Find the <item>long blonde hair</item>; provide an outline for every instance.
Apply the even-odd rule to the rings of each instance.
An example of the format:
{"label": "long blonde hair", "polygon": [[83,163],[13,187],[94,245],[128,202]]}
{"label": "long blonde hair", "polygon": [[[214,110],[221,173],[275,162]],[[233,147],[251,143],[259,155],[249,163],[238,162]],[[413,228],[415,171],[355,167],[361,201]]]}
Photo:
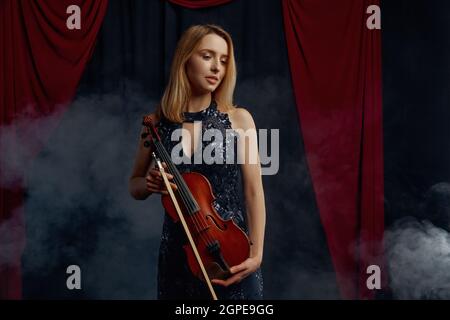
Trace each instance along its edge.
{"label": "long blonde hair", "polygon": [[164,117],[173,122],[183,122],[183,114],[184,110],[187,106],[192,93],[191,87],[186,72],[186,63],[195,51],[203,37],[209,34],[215,34],[226,40],[228,47],[228,55],[226,71],[223,80],[213,93],[213,97],[223,111],[230,110],[233,106],[233,97],[236,80],[236,69],[233,44],[231,36],[219,26],[210,24],[204,25],[196,25],[192,26],[185,31],[178,42],[172,63],[169,80],[160,103],[156,109],[156,113],[158,118]]}

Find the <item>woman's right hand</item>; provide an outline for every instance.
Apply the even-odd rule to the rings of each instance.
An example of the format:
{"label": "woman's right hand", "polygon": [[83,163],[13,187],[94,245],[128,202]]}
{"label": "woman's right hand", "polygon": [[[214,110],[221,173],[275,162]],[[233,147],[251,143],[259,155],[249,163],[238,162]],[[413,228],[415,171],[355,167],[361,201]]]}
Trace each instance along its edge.
{"label": "woman's right hand", "polygon": [[[155,167],[150,170],[150,171],[146,178],[146,184],[147,190],[153,193],[158,193],[166,195],[168,194],[168,192],[160,172],[156,167]],[[177,187],[175,183],[169,181],[173,181],[173,175],[167,172],[167,166],[165,162],[162,163],[162,164],[167,177],[173,190],[177,190]]]}

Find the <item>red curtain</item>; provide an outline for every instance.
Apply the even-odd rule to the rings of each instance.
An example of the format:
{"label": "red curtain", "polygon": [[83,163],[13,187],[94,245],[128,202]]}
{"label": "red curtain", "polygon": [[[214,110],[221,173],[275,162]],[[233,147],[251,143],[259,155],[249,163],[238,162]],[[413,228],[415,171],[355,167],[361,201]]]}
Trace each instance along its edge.
{"label": "red curtain", "polygon": [[342,297],[347,299],[372,298],[375,292],[366,288],[367,266],[373,264],[380,266],[383,277],[384,271],[381,254],[381,243],[384,227],[383,145],[381,75],[381,40],[380,30],[366,28],[366,21],[370,15],[365,12],[370,5],[379,5],[379,0],[283,0],[283,14],[292,80],[308,165],[310,170],[315,195]]}
{"label": "red curtain", "polygon": [[[1,154],[0,171],[0,299],[21,299],[21,278],[20,261],[25,242],[25,236],[23,216],[24,165],[39,151],[40,146],[51,132],[51,128],[46,127],[46,132],[41,132],[36,126],[37,120],[53,115],[57,119],[65,109],[68,103],[73,97],[85,67],[93,52],[97,34],[106,11],[107,0],[44,0],[30,1],[4,0],[0,3],[0,82],[0,150]],[[80,29],[68,29],[66,22],[77,11],[67,10],[72,4],[80,7]],[[30,150],[23,150],[24,145],[29,146]],[[18,160],[20,165],[14,165],[14,159]],[[38,133],[32,136],[31,132]],[[34,126],[33,130],[28,129]]]}
{"label": "red curtain", "polygon": [[192,9],[196,9],[209,7],[221,5],[233,1],[231,0],[168,0],[168,1],[181,6]]}

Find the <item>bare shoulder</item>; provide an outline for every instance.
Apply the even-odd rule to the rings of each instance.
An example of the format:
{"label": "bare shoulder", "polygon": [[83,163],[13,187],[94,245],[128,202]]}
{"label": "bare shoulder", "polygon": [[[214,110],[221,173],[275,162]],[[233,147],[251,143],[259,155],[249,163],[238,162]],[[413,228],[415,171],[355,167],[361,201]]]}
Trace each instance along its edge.
{"label": "bare shoulder", "polygon": [[255,126],[253,118],[251,114],[248,110],[243,107],[239,106],[234,106],[229,112],[228,110],[228,114],[234,128],[237,128],[245,130],[252,128],[255,128]]}

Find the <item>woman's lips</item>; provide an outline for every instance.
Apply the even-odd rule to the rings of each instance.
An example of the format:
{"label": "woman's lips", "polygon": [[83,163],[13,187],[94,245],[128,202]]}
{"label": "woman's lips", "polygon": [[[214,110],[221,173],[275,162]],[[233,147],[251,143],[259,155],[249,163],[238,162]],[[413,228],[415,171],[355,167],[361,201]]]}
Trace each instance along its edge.
{"label": "woman's lips", "polygon": [[206,77],[207,81],[211,84],[216,84],[218,80],[216,78],[212,77]]}

